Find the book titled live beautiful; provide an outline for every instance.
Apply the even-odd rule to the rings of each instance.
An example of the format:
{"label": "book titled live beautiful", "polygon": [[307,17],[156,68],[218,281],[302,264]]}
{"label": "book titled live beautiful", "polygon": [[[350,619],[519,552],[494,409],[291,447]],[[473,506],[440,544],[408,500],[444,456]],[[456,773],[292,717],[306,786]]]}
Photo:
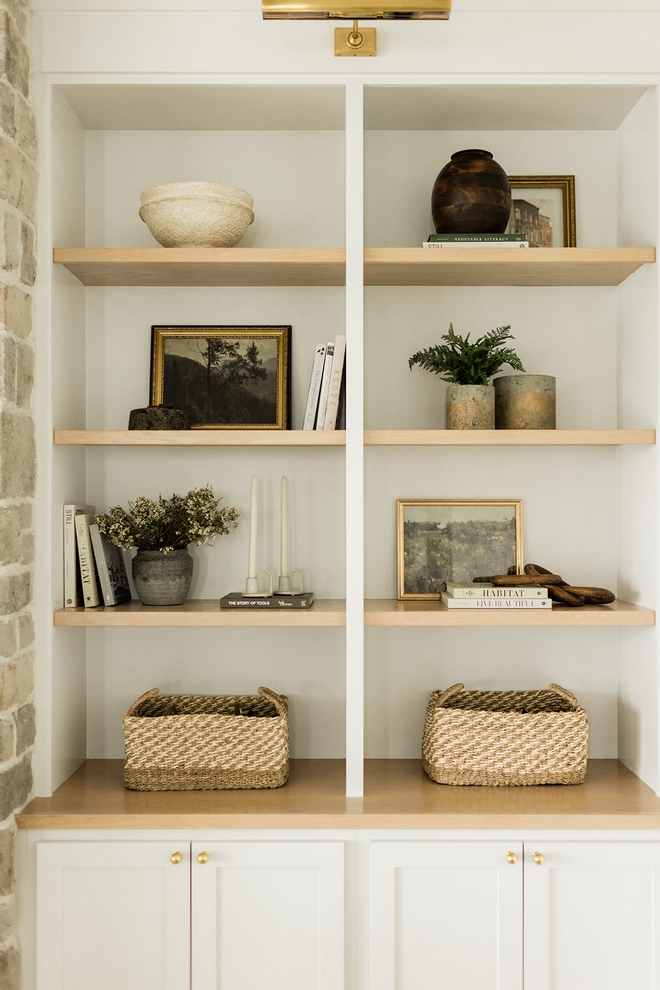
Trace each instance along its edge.
{"label": "book titled live beautiful", "polygon": [[269,597],[263,596],[258,597],[248,596],[237,592],[223,596],[220,600],[220,608],[243,608],[259,610],[264,608],[277,609],[308,609],[312,606],[315,596],[313,592],[302,593],[284,596],[273,595]]}
{"label": "book titled live beautiful", "polygon": [[552,600],[548,598],[485,598],[467,599],[455,598],[443,592],[442,601],[449,609],[497,609],[501,610],[540,609],[552,609]]}

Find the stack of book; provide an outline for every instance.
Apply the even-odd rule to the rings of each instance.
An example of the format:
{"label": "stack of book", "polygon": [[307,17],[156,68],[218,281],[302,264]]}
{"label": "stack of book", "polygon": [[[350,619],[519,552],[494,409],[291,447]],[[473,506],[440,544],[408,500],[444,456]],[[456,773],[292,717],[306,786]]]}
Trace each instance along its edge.
{"label": "stack of book", "polygon": [[101,604],[111,606],[128,600],[132,597],[121,550],[107,541],[94,521],[95,515],[93,506],[75,505],[63,505],[64,536],[64,607],[95,607]]}
{"label": "stack of book", "polygon": [[346,337],[341,335],[326,344],[317,343],[313,363],[303,425],[303,430],[333,430],[345,428],[345,363]]}
{"label": "stack of book", "polygon": [[426,242],[421,245],[425,248],[455,248],[464,247],[477,248],[481,247],[486,248],[529,248],[529,243],[522,234],[431,234]]}
{"label": "stack of book", "polygon": [[498,609],[502,610],[525,609],[552,609],[552,601],[548,596],[548,589],[537,585],[530,585],[522,587],[507,587],[495,586],[489,583],[467,584],[447,582],[447,592],[442,593],[442,601],[449,609]]}

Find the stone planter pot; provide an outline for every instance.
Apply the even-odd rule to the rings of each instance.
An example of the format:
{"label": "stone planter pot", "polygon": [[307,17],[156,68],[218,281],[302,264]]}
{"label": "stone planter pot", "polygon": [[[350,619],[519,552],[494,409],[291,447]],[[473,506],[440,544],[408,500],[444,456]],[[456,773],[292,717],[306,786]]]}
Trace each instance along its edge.
{"label": "stone planter pot", "polygon": [[452,384],[447,387],[446,400],[446,429],[460,429],[483,430],[495,429],[495,389],[490,385],[462,385]]}
{"label": "stone planter pot", "polygon": [[495,405],[495,429],[522,430],[554,430],[556,426],[556,379],[552,376],[523,374],[504,376],[494,379]]}
{"label": "stone planter pot", "polygon": [[132,562],[132,572],[137,593],[142,603],[148,605],[177,605],[185,602],[191,582],[193,570],[193,559],[186,548],[166,553],[159,551],[138,550]]}

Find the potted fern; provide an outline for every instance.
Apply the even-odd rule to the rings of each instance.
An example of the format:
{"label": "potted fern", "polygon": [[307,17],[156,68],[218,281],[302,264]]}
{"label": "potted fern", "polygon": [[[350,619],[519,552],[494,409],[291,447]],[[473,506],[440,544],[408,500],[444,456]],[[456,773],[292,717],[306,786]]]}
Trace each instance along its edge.
{"label": "potted fern", "polygon": [[446,429],[495,429],[495,389],[488,381],[506,364],[519,371],[525,370],[518,356],[512,348],[503,346],[506,341],[514,339],[510,332],[510,326],[497,327],[471,343],[469,334],[464,338],[456,334],[451,323],[448,332],[440,338],[444,342],[417,352],[409,358],[409,369],[416,365],[439,376],[444,381],[450,383],[446,394]]}

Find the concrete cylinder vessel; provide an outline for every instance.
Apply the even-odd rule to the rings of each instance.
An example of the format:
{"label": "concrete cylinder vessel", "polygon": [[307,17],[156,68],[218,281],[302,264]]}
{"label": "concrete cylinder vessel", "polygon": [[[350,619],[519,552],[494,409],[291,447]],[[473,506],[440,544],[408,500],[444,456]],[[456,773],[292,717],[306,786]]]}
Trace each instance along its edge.
{"label": "concrete cylinder vessel", "polygon": [[553,376],[522,374],[503,376],[494,380],[495,406],[495,425],[497,429],[519,430],[556,429],[556,380]]}
{"label": "concrete cylinder vessel", "polygon": [[466,385],[452,384],[447,387],[446,400],[446,429],[465,429],[480,430],[495,429],[495,389],[490,385]]}

